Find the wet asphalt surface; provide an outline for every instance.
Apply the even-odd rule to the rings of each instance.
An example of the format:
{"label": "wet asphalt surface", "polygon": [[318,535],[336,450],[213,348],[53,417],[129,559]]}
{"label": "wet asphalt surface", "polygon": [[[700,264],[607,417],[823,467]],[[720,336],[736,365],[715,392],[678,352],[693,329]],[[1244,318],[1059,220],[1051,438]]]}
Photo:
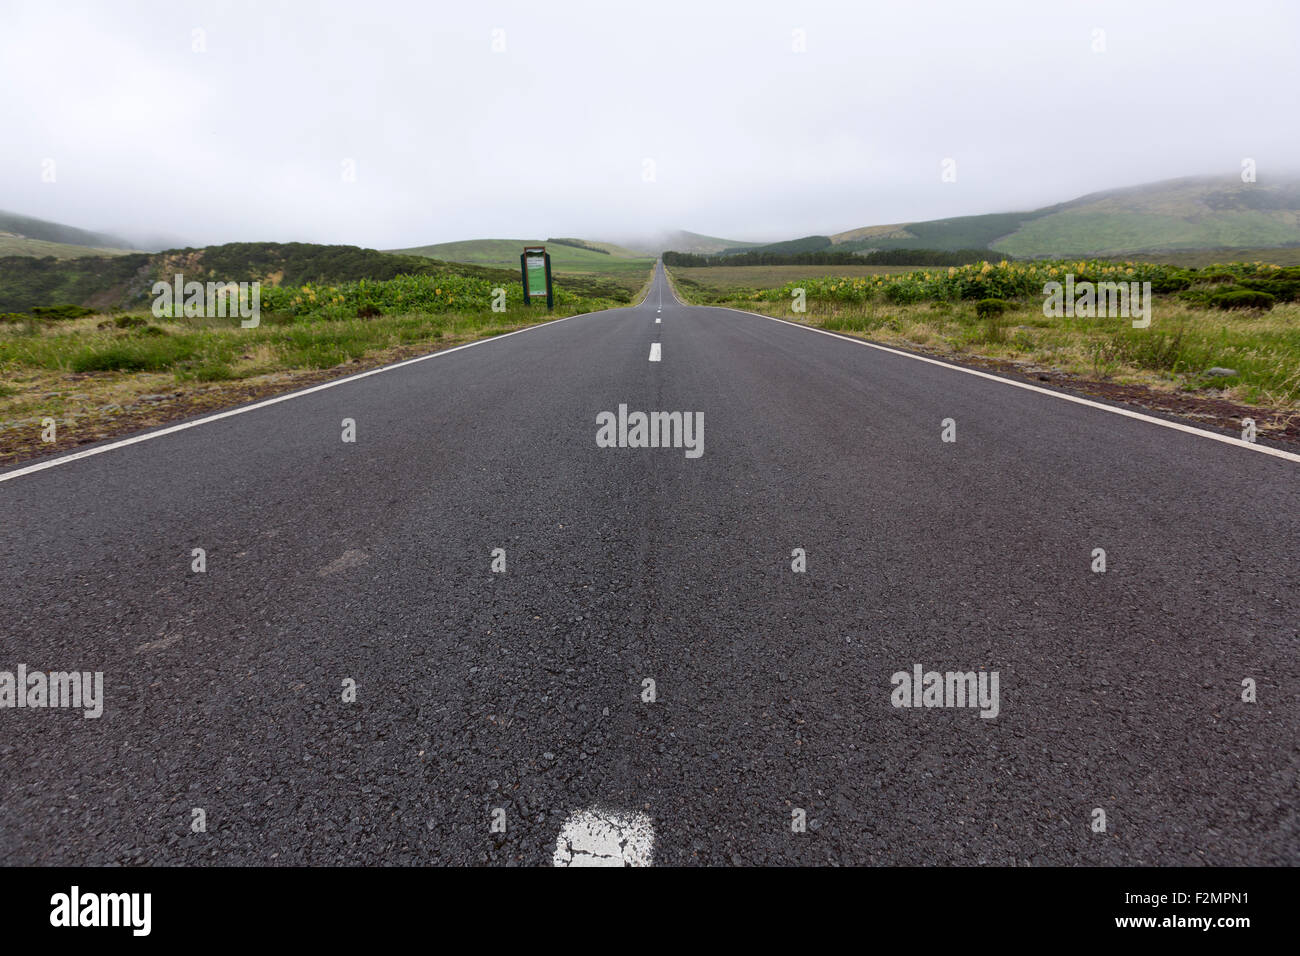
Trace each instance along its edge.
{"label": "wet asphalt surface", "polygon": [[[0,708],[0,863],[11,864],[549,864],[565,817],[590,806],[649,815],[656,864],[1297,864],[1300,465],[734,311],[680,306],[660,276],[643,305],[558,322],[0,484],[0,669],[103,671],[104,714]],[[999,714],[988,720],[974,707],[892,707],[892,673],[925,670],[999,673]],[[597,447],[597,414],[628,410],[703,412],[705,449]],[[192,548],[206,549],[207,573],[191,571]],[[356,420],[356,443],[341,442],[341,419]],[[957,442],[941,442],[942,419],[955,419]],[[1106,550],[1106,573],[1092,572],[1093,548]],[[791,832],[793,810],[806,811],[807,832]],[[1258,701],[1242,702],[1243,679],[1256,681]],[[505,549],[506,572],[491,571],[495,548]],[[193,832],[194,807],[206,812],[206,833]],[[794,548],[806,552],[806,572],[791,570]]]}

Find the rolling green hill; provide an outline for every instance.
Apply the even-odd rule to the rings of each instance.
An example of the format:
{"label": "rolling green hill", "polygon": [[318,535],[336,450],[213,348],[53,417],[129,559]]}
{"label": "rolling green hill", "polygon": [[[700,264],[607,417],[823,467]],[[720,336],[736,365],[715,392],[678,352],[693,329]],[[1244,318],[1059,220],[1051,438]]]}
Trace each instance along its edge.
{"label": "rolling green hill", "polygon": [[566,238],[560,241],[550,240],[483,239],[443,243],[392,251],[393,255],[425,256],[447,261],[518,271],[520,254],[525,246],[545,245],[551,257],[553,271],[557,274],[597,277],[613,282],[628,290],[636,290],[648,279],[653,259],[616,244]]}
{"label": "rolling green hill", "polygon": [[[20,248],[13,240],[34,240],[69,247],[86,247],[99,250],[129,251],[132,245],[126,240],[119,237],[95,232],[0,210],[0,237],[10,241],[7,248],[11,250]],[[43,255],[56,253],[48,252],[33,252],[9,251],[5,254],[34,254]]]}
{"label": "rolling green hill", "polygon": [[54,242],[17,236],[11,233],[0,232],[0,257],[13,256],[45,257],[49,256],[62,259],[90,256],[109,256],[127,254],[133,250],[122,248],[100,248]]}
{"label": "rolling green hill", "polygon": [[649,235],[623,240],[623,245],[645,255],[656,256],[665,251],[672,251],[711,255],[721,253],[725,250],[731,250],[760,246],[760,243],[745,242],[700,234],[683,230],[678,230]]}
{"label": "rolling green hill", "polygon": [[1016,257],[1115,255],[1186,250],[1279,247],[1300,244],[1300,179],[1245,184],[1236,177],[1192,177],[1090,194],[1064,203],[1025,212],[992,214],[867,227],[831,235],[832,248],[848,251],[985,248]]}
{"label": "rolling green hill", "polygon": [[1188,179],[1089,195],[1045,211],[993,244],[993,248],[1015,255],[1044,255],[1120,254],[1129,252],[1287,245],[1300,243],[1300,181],[1248,184],[1233,180]]}
{"label": "rolling green hill", "polygon": [[[389,251],[394,254],[415,255],[450,261],[518,269],[520,253],[525,246],[545,245],[551,256],[553,269],[568,271],[617,271],[627,267],[627,261],[645,258],[632,251],[610,243],[600,243],[589,240],[565,240],[560,242],[537,239],[481,239],[442,243]],[[582,241],[592,248],[581,248],[567,243]],[[643,267],[639,262],[637,268]]]}

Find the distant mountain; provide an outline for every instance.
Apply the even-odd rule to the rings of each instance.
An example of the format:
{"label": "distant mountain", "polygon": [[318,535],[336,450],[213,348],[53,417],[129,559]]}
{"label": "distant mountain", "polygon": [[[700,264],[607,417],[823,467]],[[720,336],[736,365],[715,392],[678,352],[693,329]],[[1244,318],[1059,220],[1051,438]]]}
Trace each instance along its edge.
{"label": "distant mountain", "polygon": [[1300,245],[1300,177],[1246,183],[1232,177],[1190,177],[1099,192],[1036,210],[868,226],[828,236],[814,236],[725,252],[750,251],[790,252],[822,250],[856,252],[915,249],[959,250],[987,248],[993,253],[1021,257],[1102,256],[1204,249],[1226,250]]}
{"label": "distant mountain", "polygon": [[9,233],[0,232],[0,257],[9,256],[21,256],[37,258],[52,257],[59,259],[105,256],[119,256],[132,251],[124,248],[100,248],[52,242],[40,239],[26,238]]}
{"label": "distant mountain", "polygon": [[1293,245],[1300,242],[1300,179],[1245,184],[1236,178],[1189,178],[1092,194],[1042,211],[993,244],[993,248],[1014,255],[1052,255],[1114,254],[1212,248],[1232,248]]}
{"label": "distant mountain", "polygon": [[747,248],[762,244],[752,243],[704,235],[683,230],[675,230],[619,240],[622,245],[647,256],[656,257],[664,251],[690,252],[700,254],[718,254],[725,250]]}
{"label": "distant mountain", "polygon": [[[119,236],[104,234],[0,210],[0,255],[54,255],[63,258],[79,255],[104,255],[106,250],[113,252],[128,251],[133,248],[129,241]],[[49,244],[55,244],[63,249],[51,249]],[[74,251],[79,249],[94,250],[86,252]]]}

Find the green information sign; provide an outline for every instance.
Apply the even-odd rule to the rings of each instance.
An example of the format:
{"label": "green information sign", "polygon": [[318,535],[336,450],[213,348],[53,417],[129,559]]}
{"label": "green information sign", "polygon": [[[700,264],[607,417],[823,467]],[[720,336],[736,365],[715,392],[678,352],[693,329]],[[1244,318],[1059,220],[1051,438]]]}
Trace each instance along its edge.
{"label": "green information sign", "polygon": [[545,298],[548,309],[553,306],[553,292],[550,263],[550,258],[543,245],[533,247],[525,247],[520,259],[525,298],[525,302],[530,304],[534,299]]}

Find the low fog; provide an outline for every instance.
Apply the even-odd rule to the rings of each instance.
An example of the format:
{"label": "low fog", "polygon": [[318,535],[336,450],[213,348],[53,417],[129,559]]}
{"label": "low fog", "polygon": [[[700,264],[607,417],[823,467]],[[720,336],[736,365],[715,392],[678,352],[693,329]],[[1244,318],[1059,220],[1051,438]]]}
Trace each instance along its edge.
{"label": "low fog", "polygon": [[[147,242],[162,236],[197,244],[244,240],[336,242],[390,248],[477,237],[628,237],[679,228],[733,239],[765,241],[899,221],[1032,208],[1097,190],[1186,175],[1236,174],[1244,156],[1256,159],[1261,183],[1275,170],[1296,166],[1298,3],[1227,5],[1220,2],[951,3],[775,2],[613,4],[606,2],[154,2],[120,3],[0,0],[0,130],[0,208]],[[943,160],[955,160],[956,182],[941,181]]]}

